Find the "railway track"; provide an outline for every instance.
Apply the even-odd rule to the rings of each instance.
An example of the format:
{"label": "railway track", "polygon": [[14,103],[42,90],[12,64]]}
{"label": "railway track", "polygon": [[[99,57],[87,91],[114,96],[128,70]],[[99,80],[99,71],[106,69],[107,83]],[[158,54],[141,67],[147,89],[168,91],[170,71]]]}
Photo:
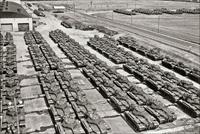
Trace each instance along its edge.
{"label": "railway track", "polygon": [[110,19],[96,16],[92,16],[87,14],[76,11],[76,13],[77,13],[85,17],[85,18],[92,19],[97,21],[101,21],[101,24],[105,24],[112,27],[116,27],[122,30],[126,31],[130,33],[133,33],[138,35],[155,41],[161,43],[175,48],[189,53],[200,57],[200,49],[199,44],[187,41],[177,38],[173,37],[163,34],[158,33],[148,30],[145,29],[137,26],[132,26],[125,24],[121,22],[114,21]]}

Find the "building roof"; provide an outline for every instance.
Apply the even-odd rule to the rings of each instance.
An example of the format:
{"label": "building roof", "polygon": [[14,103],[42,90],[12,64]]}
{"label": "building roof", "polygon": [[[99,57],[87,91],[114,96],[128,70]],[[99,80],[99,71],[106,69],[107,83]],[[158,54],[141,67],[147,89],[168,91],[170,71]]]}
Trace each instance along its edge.
{"label": "building roof", "polygon": [[31,18],[31,17],[21,5],[17,3],[8,1],[2,1],[4,2],[0,2],[0,18]]}
{"label": "building roof", "polygon": [[65,6],[53,6],[54,9],[65,9]]}

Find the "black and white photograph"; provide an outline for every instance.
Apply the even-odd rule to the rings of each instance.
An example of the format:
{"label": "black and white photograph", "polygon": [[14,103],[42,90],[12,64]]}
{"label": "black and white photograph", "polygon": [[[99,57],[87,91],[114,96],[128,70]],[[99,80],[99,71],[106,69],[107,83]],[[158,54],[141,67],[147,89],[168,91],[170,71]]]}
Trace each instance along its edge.
{"label": "black and white photograph", "polygon": [[0,134],[200,134],[200,0],[0,0]]}

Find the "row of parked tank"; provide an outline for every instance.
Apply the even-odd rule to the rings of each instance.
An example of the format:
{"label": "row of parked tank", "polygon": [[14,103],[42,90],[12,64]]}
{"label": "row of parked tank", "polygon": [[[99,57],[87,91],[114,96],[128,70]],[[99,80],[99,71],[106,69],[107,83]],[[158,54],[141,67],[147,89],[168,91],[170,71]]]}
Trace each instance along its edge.
{"label": "row of parked tank", "polygon": [[123,9],[116,9],[112,11],[114,12],[127,15],[136,15],[136,13],[139,13],[149,15],[160,15],[164,13],[167,14],[184,14],[182,13],[191,14],[200,14],[200,8],[190,9],[183,8],[181,9],[171,10],[166,8],[156,9],[149,9],[141,8],[138,8],[134,9],[130,11]]}
{"label": "row of parked tank", "polygon": [[[150,49],[140,45],[138,43],[134,38],[130,37],[120,37],[117,41],[119,42],[114,41],[108,38],[102,37],[104,38],[99,38],[98,36],[94,36],[96,37],[92,38],[88,41],[88,45],[116,63],[126,63],[132,60],[137,62],[140,63],[140,62],[139,58],[134,56],[133,54],[126,51],[122,48],[117,47],[118,45],[119,44],[124,46],[136,52],[153,60],[160,60],[162,61],[162,65],[170,69],[172,69],[176,72],[182,75],[186,76],[192,80],[198,83],[200,83],[199,70],[198,68],[190,67],[181,62],[174,60],[168,56],[164,56],[161,51],[160,49],[156,48]],[[144,66],[137,66],[135,67],[139,70],[136,74],[132,71],[128,70],[141,80],[146,81],[147,85],[155,90],[161,89],[159,88],[163,87],[169,89],[167,90],[163,90],[165,95],[169,97],[169,98],[172,102],[176,102],[179,100],[180,104],[187,112],[189,111],[191,115],[195,117],[199,116],[199,110],[198,105],[195,104],[198,103],[198,99],[199,89],[195,88],[192,83],[188,81],[180,81],[173,73],[165,72],[164,78],[165,76],[167,80],[168,79],[172,79],[172,84],[168,83],[165,83],[165,79],[163,82],[158,75],[154,74],[149,74],[147,70],[149,70]],[[160,68],[156,67],[160,72],[163,72]],[[149,77],[147,81],[145,79],[147,75]],[[142,69],[144,73],[139,73]],[[178,87],[174,86],[178,83],[179,83]],[[190,91],[186,91],[188,88]],[[148,75],[145,74],[146,71]],[[181,98],[182,97],[183,100],[180,100]],[[186,96],[188,97],[183,97],[184,96],[182,95]],[[126,66],[125,69],[127,69]],[[136,65],[131,65],[134,66]],[[193,101],[190,100],[195,100]]]}
{"label": "row of parked tank", "polygon": [[91,25],[85,24],[81,22],[78,21],[70,22],[67,20],[63,21],[62,20],[61,25],[64,26],[66,28],[70,28],[75,27],[75,29],[77,29],[85,31],[92,30],[96,29],[98,31],[106,34],[112,36],[118,34],[118,32],[107,28],[103,26],[97,25]]}
{"label": "row of parked tank", "polygon": [[[199,101],[198,98],[199,98],[198,94],[200,93],[200,89],[199,89],[193,85],[194,84],[188,81],[182,80],[181,80],[174,75],[176,74],[165,71],[163,71],[159,66],[152,64],[148,63],[148,61],[143,59],[140,59],[130,54],[127,56],[128,52],[121,48],[117,46],[117,43],[110,43],[114,41],[109,41],[109,38],[100,38],[97,36],[93,37],[95,38],[90,38],[90,39],[87,44],[110,59],[116,63],[126,63],[123,65],[125,70],[132,74],[142,82],[146,83],[149,87],[156,91],[162,92],[165,97],[167,96],[168,99],[173,102],[178,102],[185,109],[194,117],[196,117],[200,116],[200,110],[197,105]],[[119,38],[119,44],[120,44],[127,47],[128,46],[137,46],[139,49],[138,45],[139,46],[136,42],[134,38],[128,37],[123,37]],[[123,41],[127,40],[127,44]],[[149,51],[149,54],[151,54],[151,51]],[[188,97],[183,97],[186,96]]]}
{"label": "row of parked tank", "polygon": [[[30,57],[34,57],[33,54],[45,60],[40,63],[41,68],[36,72],[39,72],[38,79],[41,85],[41,88],[45,96],[46,101],[49,108],[49,112],[51,116],[53,122],[55,126],[56,133],[60,134],[67,133],[107,133],[110,131],[110,127],[106,123],[97,113],[96,109],[93,105],[86,97],[86,95],[83,91],[74,80],[73,80],[69,71],[64,68],[64,65],[41,35],[39,32],[35,32],[31,31],[32,32],[26,32],[24,37],[28,48],[32,47],[31,52],[29,48]],[[42,43],[37,43],[36,38],[40,38],[37,40],[41,40]],[[37,53],[32,51],[35,47],[37,45],[36,49]],[[35,62],[33,58],[31,58],[33,63]],[[52,65],[56,65],[56,68],[52,67]],[[36,70],[35,63],[34,65]],[[33,35],[37,34],[37,36]]]}
{"label": "row of parked tank", "polygon": [[4,34],[0,32],[0,46],[5,46],[9,44],[12,44],[13,42],[13,37],[11,33],[10,32],[6,32],[4,37]]}
{"label": "row of parked tank", "polygon": [[114,9],[113,12],[122,14],[127,15],[136,15],[136,13],[134,12],[122,9]]}
{"label": "row of parked tank", "polygon": [[[100,93],[107,99],[108,99],[111,104],[126,120],[130,122],[137,131],[141,131],[145,130],[154,129],[158,127],[160,123],[161,124],[174,121],[176,119],[176,115],[168,108],[161,102],[153,98],[149,95],[144,92],[143,93],[143,89],[130,82],[127,78],[118,73],[115,69],[109,66],[104,62],[96,57],[96,56],[92,54],[81,45],[67,35],[61,30],[55,30],[50,32],[50,36],[54,42],[58,44],[59,47],[72,62],[74,62],[77,67],[81,67],[85,76],[88,77],[95,87],[98,87]],[[112,42],[113,40],[109,41]]]}
{"label": "row of parked tank", "polygon": [[163,55],[161,50],[157,48],[151,48],[151,49],[140,45],[136,40],[135,38],[131,37],[120,37],[118,40],[119,44],[132,50],[133,51],[137,52],[142,55],[147,57],[153,60],[160,60],[162,61],[162,65],[184,76],[186,76],[190,79],[198,83],[200,83],[200,69],[195,67],[189,66],[169,56]]}
{"label": "row of parked tank", "polygon": [[36,31],[31,31],[33,32],[26,32],[25,36],[24,37],[25,41],[28,46],[29,53],[33,62],[33,64],[35,68],[36,71],[41,71],[44,67],[49,68],[53,70],[56,70],[58,68],[59,64],[59,59],[55,54],[54,52],[48,44],[43,38],[40,33]]}
{"label": "row of parked tank", "polygon": [[[14,55],[16,52],[16,47],[13,42],[13,37],[11,33],[7,32],[6,33],[4,37],[4,35],[0,33],[0,52],[1,50],[0,59],[0,74],[2,74],[6,72],[8,70],[12,70],[16,73],[17,72],[16,63],[16,56]],[[7,50],[4,50],[5,49]]]}
{"label": "row of parked tank", "polygon": [[61,24],[62,25],[67,28],[72,28],[74,25],[75,29],[79,29],[84,31],[93,30],[95,29],[92,27],[92,26],[81,23],[83,22],[75,21],[70,23],[69,21],[65,21],[61,22]]}
{"label": "row of parked tank", "polygon": [[6,134],[21,133],[25,126],[25,116],[24,112],[23,103],[20,92],[20,87],[19,83],[20,81],[19,77],[17,73],[16,49],[16,46],[13,41],[13,37],[11,33],[6,33],[5,37],[1,33],[0,41],[1,39],[0,52],[0,133],[2,134]]}
{"label": "row of parked tank", "polygon": [[40,17],[45,17],[45,15],[42,11],[35,9],[34,8],[33,13]]}

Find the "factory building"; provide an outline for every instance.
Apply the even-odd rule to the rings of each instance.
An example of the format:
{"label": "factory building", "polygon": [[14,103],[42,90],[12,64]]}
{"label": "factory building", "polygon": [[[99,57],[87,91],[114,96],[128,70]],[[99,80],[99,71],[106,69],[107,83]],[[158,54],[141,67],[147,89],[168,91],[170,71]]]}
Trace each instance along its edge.
{"label": "factory building", "polygon": [[32,18],[26,11],[19,2],[14,2],[2,0],[4,1],[0,2],[0,31],[28,31],[33,29]]}

